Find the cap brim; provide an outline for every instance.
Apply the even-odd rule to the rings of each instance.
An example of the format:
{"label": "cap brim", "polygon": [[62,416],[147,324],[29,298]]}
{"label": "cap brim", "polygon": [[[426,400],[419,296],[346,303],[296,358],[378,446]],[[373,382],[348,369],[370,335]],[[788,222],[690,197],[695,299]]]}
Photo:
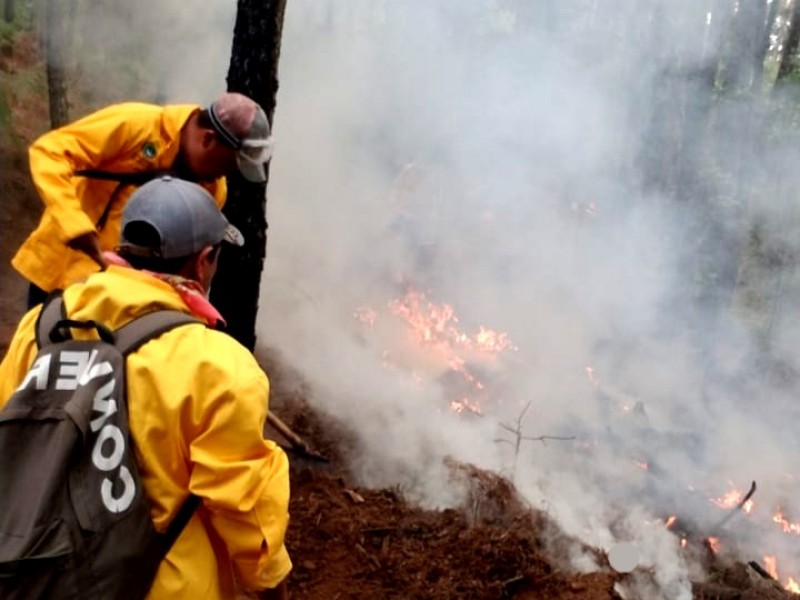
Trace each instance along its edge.
{"label": "cap brim", "polygon": [[264,164],[250,160],[245,156],[240,153],[237,156],[237,163],[239,171],[246,180],[257,183],[261,183],[266,182],[266,174]]}
{"label": "cap brim", "polygon": [[234,226],[228,223],[225,229],[224,234],[223,241],[235,246],[244,246],[245,240],[243,234]]}

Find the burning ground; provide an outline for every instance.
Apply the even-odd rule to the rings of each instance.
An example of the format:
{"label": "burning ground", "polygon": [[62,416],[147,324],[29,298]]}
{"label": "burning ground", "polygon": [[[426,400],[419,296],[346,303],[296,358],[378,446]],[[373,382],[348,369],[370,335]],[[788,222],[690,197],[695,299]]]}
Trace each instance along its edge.
{"label": "burning ground", "polygon": [[[446,457],[442,460],[444,483],[456,499],[447,510],[426,510],[413,501],[414,491],[400,486],[379,490],[356,486],[359,479],[347,466],[365,462],[355,428],[331,415],[317,414],[308,400],[313,394],[275,350],[260,352],[273,383],[273,406],[302,435],[331,459],[329,465],[294,457],[291,543],[298,558],[292,584],[304,598],[375,598],[640,598],[677,597],[686,590],[691,598],[788,598],[799,591],[791,569],[783,570],[775,553],[746,557],[747,542],[772,539],[776,530],[786,534],[789,557],[799,528],[777,508],[761,510],[755,481],[743,491],[731,486],[717,495],[688,486],[673,489],[667,501],[664,485],[677,486],[680,479],[662,471],[645,450],[631,451],[628,468],[641,478],[639,505],[653,502],[649,515],[634,510],[641,534],[632,534],[630,517],[620,513],[610,518],[612,534],[619,540],[638,538],[646,551],[635,557],[636,564],[623,569],[608,558],[615,545],[592,547],[564,531],[545,508],[536,508],[521,496],[512,482],[523,447],[529,443],[558,445],[559,452],[592,455],[603,450],[601,445],[625,447],[612,436],[530,436],[524,431],[529,402],[513,422],[501,423],[496,444],[511,451],[513,469],[504,477]],[[352,314],[360,336],[373,334],[393,339],[402,331],[408,345],[381,354],[383,368],[392,373],[403,367],[417,390],[431,384],[430,374],[414,371],[412,361],[438,365],[443,372],[437,379],[445,391],[442,412],[468,423],[482,420],[484,407],[491,408],[498,364],[519,351],[507,334],[482,326],[471,334],[463,329],[453,306],[435,303],[420,291],[402,282],[402,293],[380,310],[362,306]],[[592,367],[586,367],[586,381],[601,402],[610,403],[620,415],[620,423],[647,421],[642,403],[603,385]],[[668,552],[674,552],[685,569],[685,588],[677,588],[659,572],[658,557],[647,556],[647,545],[659,538],[669,540]],[[420,357],[430,353],[436,356],[431,362]]]}
{"label": "burning ground", "polygon": [[[346,469],[347,455],[356,452],[352,437],[341,423],[317,416],[303,397],[308,392],[297,385],[296,376],[275,351],[261,350],[262,362],[272,374],[273,405],[294,429],[331,460],[321,464],[292,454],[292,519],[288,541],[296,565],[290,580],[295,596],[311,600],[336,598],[527,599],[539,598],[596,600],[654,596],[630,596],[631,581],[640,591],[653,583],[653,569],[638,567],[631,573],[620,573],[611,568],[607,554],[566,535],[546,513],[532,508],[506,478],[451,460],[445,461],[450,485],[466,490],[463,504],[444,510],[426,510],[404,499],[402,489],[372,489],[354,486],[354,476]],[[700,600],[744,599],[751,600],[788,599],[794,596],[769,576],[776,576],[770,557],[745,565],[723,549],[724,534],[714,537],[688,531],[677,516],[654,524],[679,536],[681,549],[704,572],[692,584],[692,598]],[[732,523],[749,504],[733,494],[710,502],[721,507],[720,517]],[[572,566],[575,551],[592,556],[597,566],[590,572],[579,573]]]}

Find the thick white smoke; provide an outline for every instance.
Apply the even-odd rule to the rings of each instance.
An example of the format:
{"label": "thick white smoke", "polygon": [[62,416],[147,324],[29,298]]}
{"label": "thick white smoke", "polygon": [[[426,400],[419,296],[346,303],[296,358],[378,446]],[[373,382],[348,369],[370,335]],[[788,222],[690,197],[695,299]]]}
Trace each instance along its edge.
{"label": "thick white smoke", "polygon": [[[649,182],[641,158],[657,156],[672,131],[668,115],[657,112],[670,88],[663,79],[703,68],[719,32],[695,1],[636,3],[612,0],[573,0],[558,2],[387,0],[288,0],[283,42],[268,209],[270,227],[259,334],[260,343],[278,348],[311,385],[313,406],[348,425],[361,443],[353,464],[365,484],[398,486],[430,506],[458,502],[441,461],[446,456],[510,474],[528,500],[552,513],[566,532],[606,551],[620,541],[634,541],[643,566],[652,567],[656,588],[628,588],[628,596],[689,598],[689,566],[678,536],[667,530],[662,520],[674,513],[712,536],[712,525],[727,514],[708,501],[758,479],[754,513],[730,521],[742,558],[750,560],[771,552],[797,564],[800,547],[778,527],[768,528],[775,505],[790,511],[797,500],[794,458],[799,448],[792,425],[794,388],[781,390],[752,367],[757,348],[739,314],[698,311],[693,292],[710,284],[694,279],[705,256],[687,256],[687,241],[703,221],[692,198],[679,200]],[[507,334],[516,348],[493,358],[476,352],[464,356],[472,373],[484,381],[480,416],[450,410],[454,389],[450,359],[410,338],[402,320],[388,308],[412,287],[437,304],[449,303],[461,319],[457,326],[471,336],[481,325]],[[178,60],[165,62],[162,91],[169,100],[208,100],[223,87],[233,13],[214,12],[214,35],[195,34],[182,22],[193,4],[169,11],[177,35],[156,45]],[[795,154],[755,152],[744,136],[721,132],[730,154],[753,166],[797,158]],[[783,223],[792,209],[762,196],[750,209],[774,236],[792,239]],[[772,327],[777,349],[790,359],[798,337],[789,317],[779,312]],[[556,436],[573,440],[523,441],[517,454],[509,431],[528,404],[520,430],[525,437]],[[595,568],[586,555],[574,554],[573,567]],[[376,320],[371,328],[354,316],[370,309]],[[755,535],[747,524],[757,518],[768,526]],[[789,274],[781,284],[790,295],[797,285]],[[702,130],[709,117],[688,113]],[[683,95],[700,92],[691,86],[677,87]]]}

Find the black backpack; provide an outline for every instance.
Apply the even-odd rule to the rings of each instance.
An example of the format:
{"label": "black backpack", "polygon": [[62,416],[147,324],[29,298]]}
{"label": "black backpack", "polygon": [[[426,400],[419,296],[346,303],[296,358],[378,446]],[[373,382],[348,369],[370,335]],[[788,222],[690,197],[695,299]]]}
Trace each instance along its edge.
{"label": "black backpack", "polygon": [[[152,524],[150,506],[139,477],[129,429],[126,400],[125,357],[146,342],[175,327],[200,321],[178,311],[160,311],[146,315],[113,332],[93,321],[81,322],[66,319],[60,294],[46,301],[35,328],[39,352],[27,375],[0,414],[0,599],[137,599],[146,597],[159,565],[200,501],[190,495],[164,534],[157,533]],[[72,340],[70,329],[94,329],[100,340]]]}

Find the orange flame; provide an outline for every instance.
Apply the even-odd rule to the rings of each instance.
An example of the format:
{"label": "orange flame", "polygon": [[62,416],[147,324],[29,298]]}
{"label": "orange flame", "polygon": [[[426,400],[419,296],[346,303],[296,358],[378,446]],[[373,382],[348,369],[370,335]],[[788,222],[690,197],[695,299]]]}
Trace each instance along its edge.
{"label": "orange flame", "polygon": [[477,403],[472,401],[468,398],[462,398],[459,400],[454,400],[450,402],[450,409],[460,414],[465,412],[469,412],[474,414],[481,415],[482,414],[480,405]]}
{"label": "orange flame", "polygon": [[779,524],[782,528],[785,533],[789,533],[796,534],[800,535],[800,522],[792,522],[785,518],[780,507],[777,507],[774,515],[773,516],[773,521]]}
{"label": "orange flame", "polygon": [[481,326],[476,334],[471,336],[459,330],[457,326],[459,320],[452,305],[444,303],[439,305],[429,300],[423,292],[409,288],[401,299],[392,300],[389,304],[390,310],[395,314],[404,318],[409,326],[412,337],[423,344],[444,344],[464,349],[496,354],[506,351],[514,351],[518,349],[511,341],[507,334]]}
{"label": "orange flame", "polygon": [[667,519],[665,526],[667,529],[671,528],[674,524],[676,522],[677,518],[674,514]]}
{"label": "orange flame", "polygon": [[785,585],[785,589],[794,594],[800,594],[800,585],[793,577],[789,577]]}
{"label": "orange flame", "polygon": [[718,554],[720,550],[720,543],[718,538],[714,537],[708,537],[707,540],[709,546],[712,551],[716,554]]}
{"label": "orange flame", "polygon": [[776,580],[779,580],[779,577],[777,567],[777,557],[773,555],[765,555],[763,558],[765,566],[765,570]]}
{"label": "orange flame", "polygon": [[[424,293],[409,286],[403,296],[388,303],[388,308],[391,313],[401,318],[411,339],[415,344],[429,349],[438,355],[438,363],[446,366],[464,380],[475,393],[485,397],[485,385],[474,373],[468,365],[473,359],[484,360],[489,357],[494,358],[502,352],[514,351],[518,349],[511,341],[508,335],[480,325],[477,332],[471,335],[461,330],[458,317],[453,307],[445,303],[437,304],[429,300]],[[456,398],[449,403],[453,410],[460,413],[467,411],[481,415],[481,407],[476,399],[460,397],[465,392],[459,391],[453,394]],[[361,307],[353,312],[354,318],[367,329],[373,329],[380,314],[370,307]],[[382,355],[387,367],[390,356],[388,350]]]}
{"label": "orange flame", "polygon": [[[744,497],[744,493],[735,489],[731,489],[720,498],[712,498],[708,500],[720,508],[731,509],[739,505]],[[753,510],[754,504],[752,500],[747,500],[742,506],[742,510],[748,515]]]}

